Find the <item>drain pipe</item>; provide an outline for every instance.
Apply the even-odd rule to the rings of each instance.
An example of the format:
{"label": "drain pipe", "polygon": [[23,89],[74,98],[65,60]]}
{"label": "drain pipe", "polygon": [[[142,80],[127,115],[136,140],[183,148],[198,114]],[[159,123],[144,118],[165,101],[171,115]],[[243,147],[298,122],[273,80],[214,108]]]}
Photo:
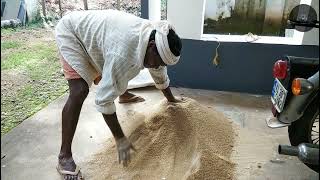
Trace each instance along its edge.
{"label": "drain pipe", "polygon": [[308,164],[319,165],[319,145],[312,144],[306,143],[302,143],[297,146],[279,145],[278,148],[278,153],[281,154],[285,155],[296,156],[303,162]]}

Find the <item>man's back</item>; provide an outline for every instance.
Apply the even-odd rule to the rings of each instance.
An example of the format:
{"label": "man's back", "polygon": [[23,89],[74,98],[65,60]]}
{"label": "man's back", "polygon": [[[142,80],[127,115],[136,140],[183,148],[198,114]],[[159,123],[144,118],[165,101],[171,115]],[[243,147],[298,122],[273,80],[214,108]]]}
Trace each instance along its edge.
{"label": "man's back", "polygon": [[136,56],[140,33],[143,24],[147,23],[148,21],[124,12],[112,10],[90,10],[88,11],[75,11],[68,14],[61,19],[61,21],[77,39],[96,69],[101,72],[105,61],[108,61],[107,57],[111,54],[115,54],[120,57],[128,57],[133,56],[127,60],[137,60]]}

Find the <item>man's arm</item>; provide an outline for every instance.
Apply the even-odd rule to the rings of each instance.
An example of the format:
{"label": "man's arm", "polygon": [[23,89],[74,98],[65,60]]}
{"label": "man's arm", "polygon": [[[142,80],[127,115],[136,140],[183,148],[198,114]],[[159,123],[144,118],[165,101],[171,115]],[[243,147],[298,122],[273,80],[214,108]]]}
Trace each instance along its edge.
{"label": "man's arm", "polygon": [[165,89],[160,90],[162,91],[162,92],[169,102],[178,102],[180,101],[176,99],[173,95],[170,88],[168,87]]}
{"label": "man's arm", "polygon": [[116,142],[118,153],[119,163],[123,162],[123,165],[126,166],[130,160],[130,149],[136,150],[135,149],[131,143],[126,137],[123,132],[118,120],[116,113],[114,113],[109,115],[105,114],[102,114],[114,137]]}
{"label": "man's arm", "polygon": [[165,66],[161,66],[157,69],[155,69],[149,68],[149,70],[150,74],[155,82],[155,86],[162,91],[164,95],[170,103],[171,102],[180,102],[182,101],[174,97],[169,87],[170,80],[167,74],[167,67]]}
{"label": "man's arm", "polygon": [[118,120],[116,113],[114,113],[109,115],[105,114],[101,114],[103,115],[104,119],[111,131],[115,139],[116,140],[124,137],[125,136],[119,123]]}

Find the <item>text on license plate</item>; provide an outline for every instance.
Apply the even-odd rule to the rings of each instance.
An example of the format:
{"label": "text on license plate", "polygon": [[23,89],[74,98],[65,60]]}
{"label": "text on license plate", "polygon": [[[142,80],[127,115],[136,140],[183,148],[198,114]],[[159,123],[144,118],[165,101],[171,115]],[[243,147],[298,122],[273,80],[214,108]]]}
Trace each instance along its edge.
{"label": "text on license plate", "polygon": [[275,79],[272,91],[271,100],[273,104],[279,113],[280,112],[283,110],[283,109],[287,94],[287,90],[286,90],[278,79]]}

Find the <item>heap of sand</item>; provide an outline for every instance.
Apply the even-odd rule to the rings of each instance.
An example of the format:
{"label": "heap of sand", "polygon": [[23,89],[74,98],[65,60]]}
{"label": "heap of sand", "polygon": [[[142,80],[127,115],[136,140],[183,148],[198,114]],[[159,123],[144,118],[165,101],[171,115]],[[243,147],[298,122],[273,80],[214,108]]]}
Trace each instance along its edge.
{"label": "heap of sand", "polygon": [[145,115],[144,123],[132,132],[129,138],[137,150],[132,156],[131,161],[127,167],[123,167],[118,162],[118,155],[114,144],[106,147],[99,153],[95,155],[89,165],[90,167],[86,173],[89,179],[145,179],[150,180],[155,179],[159,180],[166,179],[233,179],[235,164],[230,161],[235,135],[232,124],[223,114],[200,104],[194,100],[187,98],[181,103],[176,104],[170,103],[164,100],[154,107],[154,110]]}

